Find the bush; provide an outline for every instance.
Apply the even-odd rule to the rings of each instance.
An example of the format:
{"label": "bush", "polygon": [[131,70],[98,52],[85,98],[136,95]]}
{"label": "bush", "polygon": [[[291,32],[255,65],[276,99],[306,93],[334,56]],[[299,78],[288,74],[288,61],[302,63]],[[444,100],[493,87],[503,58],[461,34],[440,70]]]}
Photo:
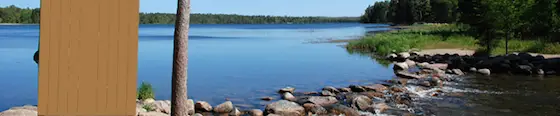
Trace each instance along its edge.
{"label": "bush", "polygon": [[137,98],[141,100],[146,100],[144,99],[153,98],[151,99],[155,98],[154,95],[153,89],[151,85],[152,84],[150,84],[146,82],[142,82],[142,83],[138,89],[138,91]]}

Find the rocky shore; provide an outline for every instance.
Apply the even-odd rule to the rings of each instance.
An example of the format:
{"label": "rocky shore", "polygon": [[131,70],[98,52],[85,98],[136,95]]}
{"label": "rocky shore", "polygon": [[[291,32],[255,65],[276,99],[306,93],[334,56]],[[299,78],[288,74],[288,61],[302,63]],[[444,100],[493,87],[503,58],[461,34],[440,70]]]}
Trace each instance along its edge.
{"label": "rocky shore", "polygon": [[[230,100],[214,106],[206,102],[189,100],[189,114],[195,116],[211,116],[215,115],[224,116],[308,116],[316,115],[321,116],[343,115],[348,116],[401,115],[410,116],[417,115],[428,115],[428,112],[417,106],[417,100],[426,97],[452,96],[459,94],[452,91],[446,91],[438,88],[444,87],[446,82],[461,78],[461,76],[469,73],[486,75],[495,74],[514,74],[537,75],[553,75],[560,71],[560,58],[545,58],[539,55],[533,55],[525,53],[520,53],[501,56],[485,56],[469,55],[447,54],[421,55],[416,52],[404,52],[406,53],[391,54],[385,58],[394,62],[393,69],[396,76],[394,79],[383,81],[378,84],[362,85],[350,85],[346,87],[337,87],[327,86],[318,91],[311,92],[307,91],[296,91],[296,88],[289,87],[278,89],[278,95],[282,99],[276,100],[272,97],[263,96],[261,100],[274,102],[266,105],[264,109],[257,109],[243,110],[238,108]],[[159,100],[148,99],[144,100],[137,100],[137,116],[165,116],[169,115],[171,109],[169,100]],[[24,106],[22,107],[15,107],[0,113],[0,116],[16,116],[37,115],[36,106]]]}

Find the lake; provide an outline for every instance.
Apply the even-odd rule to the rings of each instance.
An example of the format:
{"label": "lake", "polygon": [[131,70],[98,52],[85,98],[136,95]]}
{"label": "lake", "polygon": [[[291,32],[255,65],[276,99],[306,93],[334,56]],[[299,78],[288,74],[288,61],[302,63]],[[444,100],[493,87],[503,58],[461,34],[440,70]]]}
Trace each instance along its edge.
{"label": "lake", "polygon": [[[215,106],[228,98],[235,104],[245,104],[241,108],[258,108],[267,103],[258,99],[265,96],[278,97],[275,90],[289,86],[297,88],[296,91],[314,91],[328,85],[338,87],[347,86],[351,84],[364,84],[392,78],[393,74],[391,69],[379,64],[367,57],[349,54],[339,43],[327,43],[311,44],[309,41],[329,39],[350,39],[362,36],[368,31],[387,30],[386,25],[344,23],[346,24],[288,24],[244,25],[240,24],[222,25],[191,25],[189,43],[188,86],[189,98],[207,101]],[[39,25],[0,25],[0,87],[0,110],[5,110],[11,107],[28,104],[36,105],[37,100],[37,67],[32,57],[38,46]],[[171,79],[173,36],[174,29],[173,25],[139,25],[138,84],[144,81],[151,83],[154,88],[157,99],[171,99]]]}

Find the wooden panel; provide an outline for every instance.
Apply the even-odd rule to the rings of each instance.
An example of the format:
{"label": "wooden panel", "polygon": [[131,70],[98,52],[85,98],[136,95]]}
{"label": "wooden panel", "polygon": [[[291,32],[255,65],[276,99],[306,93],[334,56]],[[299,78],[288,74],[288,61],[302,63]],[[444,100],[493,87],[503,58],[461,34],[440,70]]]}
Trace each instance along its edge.
{"label": "wooden panel", "polygon": [[41,0],[40,48],[39,79],[38,111],[39,115],[108,115],[134,115],[136,110],[137,64],[139,9],[139,0]]}

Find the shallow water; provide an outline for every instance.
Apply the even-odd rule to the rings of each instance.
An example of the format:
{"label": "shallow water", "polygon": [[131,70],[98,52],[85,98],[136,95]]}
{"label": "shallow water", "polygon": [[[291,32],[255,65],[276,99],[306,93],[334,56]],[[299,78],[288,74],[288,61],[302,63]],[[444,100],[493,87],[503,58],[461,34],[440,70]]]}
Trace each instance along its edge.
{"label": "shallow water", "polygon": [[[244,104],[240,108],[258,108],[267,102],[261,102],[259,98],[265,96],[277,97],[275,90],[288,86],[297,87],[297,91],[314,91],[327,85],[338,86],[346,86],[350,84],[362,84],[390,78],[392,74],[388,68],[380,65],[366,57],[348,54],[345,49],[330,43],[318,44],[307,44],[308,41],[320,39],[346,39],[364,35],[366,31],[387,29],[380,27],[384,25],[343,24],[308,24],[285,25],[192,25],[190,32],[189,51],[188,86],[189,97],[194,99],[207,101],[214,105],[223,102],[227,97],[235,104]],[[0,90],[0,110],[4,110],[10,107],[27,104],[37,104],[37,65],[33,62],[32,57],[37,48],[39,29],[37,25],[1,25],[0,30]],[[151,83],[155,89],[156,99],[170,99],[171,89],[171,70],[173,25],[141,25],[139,31],[139,52],[138,83],[145,81]]]}

